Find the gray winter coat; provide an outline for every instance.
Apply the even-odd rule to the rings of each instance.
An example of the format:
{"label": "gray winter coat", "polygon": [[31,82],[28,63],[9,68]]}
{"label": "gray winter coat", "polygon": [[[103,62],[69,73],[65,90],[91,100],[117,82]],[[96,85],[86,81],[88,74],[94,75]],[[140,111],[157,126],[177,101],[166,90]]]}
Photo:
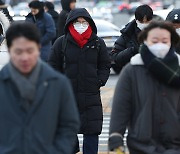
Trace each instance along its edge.
{"label": "gray winter coat", "polygon": [[50,68],[47,64],[43,64],[41,69],[40,76],[37,87],[37,93],[36,98],[31,107],[29,111],[26,111],[21,103],[22,99],[17,88],[11,78],[7,66],[4,67],[0,73],[0,124],[0,154],[71,154],[72,149],[74,144],[79,127],[79,118],[70,84],[67,79]]}
{"label": "gray winter coat", "polygon": [[110,130],[110,134],[115,133],[112,137],[124,135],[126,129],[127,127],[129,131],[128,136],[128,146],[130,150],[130,154],[180,154],[180,93],[180,89],[176,89],[169,87],[162,83],[152,76],[150,72],[142,64],[142,60],[138,61],[138,55],[132,59],[131,64],[128,64],[123,70],[121,74],[117,85],[113,103],[113,108],[112,112]]}

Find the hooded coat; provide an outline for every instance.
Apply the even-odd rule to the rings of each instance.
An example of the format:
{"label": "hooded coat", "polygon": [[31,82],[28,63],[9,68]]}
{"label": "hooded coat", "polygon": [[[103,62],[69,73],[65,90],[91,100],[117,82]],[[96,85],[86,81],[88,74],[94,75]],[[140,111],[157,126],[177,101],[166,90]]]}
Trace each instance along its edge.
{"label": "hooded coat", "polygon": [[58,23],[58,35],[59,37],[65,34],[64,28],[66,23],[66,20],[70,11],[71,11],[70,7],[70,3],[74,0],[61,0],[62,10],[59,16]]}
{"label": "hooded coat", "polygon": [[43,8],[41,8],[39,14],[35,16],[34,17],[31,13],[26,17],[26,21],[30,22],[35,24],[39,30],[41,35],[41,53],[40,55],[42,60],[47,61],[51,50],[52,45],[52,41],[55,37],[56,35],[56,31],[55,24],[51,15],[47,13],[44,12]]}
{"label": "hooded coat", "polygon": [[[80,114],[81,122],[81,129],[80,133],[85,134],[99,134],[101,133],[103,117],[102,110],[102,105],[100,95],[100,87],[105,85],[108,79],[110,71],[110,59],[104,41],[96,36],[97,30],[96,26],[86,9],[74,9],[69,15],[65,27],[65,32],[66,32],[65,36],[67,39],[67,46],[65,52],[65,73],[71,81],[79,110]],[[83,48],[80,48],[68,31],[69,24],[79,17],[84,17],[89,23],[91,27],[93,32],[90,38]],[[63,37],[59,37],[61,38],[57,39],[53,46],[52,52],[49,61],[50,65],[59,71],[62,71],[63,65],[63,61],[64,57],[62,57],[62,43]]]}
{"label": "hooded coat", "polygon": [[120,71],[130,60],[134,55],[138,53],[139,46],[140,44],[138,42],[138,34],[140,33],[140,29],[138,28],[135,20],[133,20],[133,21],[127,24],[126,27],[121,30],[121,34],[122,34],[117,40],[115,43],[114,47],[111,53],[111,55],[112,59],[119,68]]}

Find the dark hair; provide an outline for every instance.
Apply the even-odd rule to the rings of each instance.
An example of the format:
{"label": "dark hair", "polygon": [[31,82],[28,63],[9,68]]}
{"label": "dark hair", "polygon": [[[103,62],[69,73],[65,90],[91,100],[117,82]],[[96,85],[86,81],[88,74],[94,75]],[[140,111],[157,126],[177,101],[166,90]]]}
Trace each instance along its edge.
{"label": "dark hair", "polygon": [[141,31],[138,38],[140,43],[142,43],[147,39],[149,31],[151,31],[153,29],[157,28],[164,29],[170,32],[171,36],[171,44],[174,46],[176,46],[179,41],[179,36],[176,32],[172,24],[173,23],[167,22],[156,22],[158,21],[154,22],[156,21],[152,22],[145,28],[143,28],[145,29]]}
{"label": "dark hair", "polygon": [[146,5],[142,5],[138,7],[137,8],[135,12],[135,19],[142,22],[145,16],[147,18],[147,22],[148,21],[152,20],[153,16],[153,11],[150,6]]}
{"label": "dark hair", "polygon": [[36,42],[38,44],[40,44],[40,35],[39,31],[34,24],[28,22],[24,22],[20,21],[22,22],[13,22],[9,28],[6,33],[6,39],[8,48],[11,47],[13,40],[15,40],[15,39],[20,37],[24,37],[29,40]]}
{"label": "dark hair", "polygon": [[36,0],[37,1],[33,1],[29,3],[29,8],[39,9],[40,10],[44,8],[44,3]]}
{"label": "dark hair", "polygon": [[50,10],[54,10],[54,4],[48,1],[44,2],[44,4],[45,8],[46,7]]}

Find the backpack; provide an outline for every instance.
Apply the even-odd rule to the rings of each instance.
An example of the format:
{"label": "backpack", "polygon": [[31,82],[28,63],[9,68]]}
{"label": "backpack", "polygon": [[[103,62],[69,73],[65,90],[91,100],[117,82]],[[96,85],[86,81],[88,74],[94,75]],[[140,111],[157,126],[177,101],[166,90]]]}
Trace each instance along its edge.
{"label": "backpack", "polygon": [[[61,55],[63,59],[63,71],[65,71],[66,65],[66,63],[65,54],[68,41],[65,35],[64,35],[62,39],[63,39],[62,42],[62,46]],[[97,37],[96,42],[98,54],[98,60],[99,58],[100,49],[101,45],[99,41],[99,37],[98,39]]]}

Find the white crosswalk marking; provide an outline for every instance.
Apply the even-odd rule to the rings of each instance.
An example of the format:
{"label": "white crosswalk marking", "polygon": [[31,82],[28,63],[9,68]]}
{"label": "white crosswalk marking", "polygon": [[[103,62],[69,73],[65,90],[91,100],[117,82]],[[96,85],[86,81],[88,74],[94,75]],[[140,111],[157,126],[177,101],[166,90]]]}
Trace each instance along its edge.
{"label": "white crosswalk marking", "polygon": [[[108,143],[109,133],[110,117],[110,113],[105,113],[103,116],[103,126],[101,135],[99,137],[99,152],[107,152],[108,150]],[[81,152],[82,151],[83,135],[79,134],[78,136],[80,145]],[[126,153],[128,153],[128,149],[126,147]],[[126,137],[127,137],[127,130],[125,136]],[[126,142],[126,139],[125,137],[124,142]]]}

